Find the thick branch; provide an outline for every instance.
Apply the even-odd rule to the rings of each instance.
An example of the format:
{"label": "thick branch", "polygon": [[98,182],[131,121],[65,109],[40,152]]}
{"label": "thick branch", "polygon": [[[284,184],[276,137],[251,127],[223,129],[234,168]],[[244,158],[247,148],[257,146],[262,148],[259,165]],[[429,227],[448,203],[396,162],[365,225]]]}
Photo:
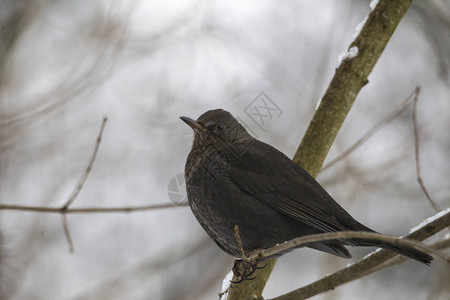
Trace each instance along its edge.
{"label": "thick branch", "polygon": [[412,0],[401,0],[397,1],[381,0],[369,16],[363,28],[358,36],[348,48],[358,47],[358,55],[351,59],[343,60],[336,72],[319,106],[295,155],[294,160],[315,177],[319,172],[327,154],[356,97],[361,89],[368,81],[368,77],[403,16],[409,7]]}
{"label": "thick branch", "polygon": [[[293,160],[315,177],[319,172],[327,154],[358,93],[368,81],[368,77],[399,23],[411,4],[412,0],[401,0],[395,1],[381,0],[369,16],[367,21],[358,36],[350,46],[358,48],[358,56],[351,59],[344,60],[338,68],[315,114],[301,143],[294,156]],[[236,286],[231,286],[229,300],[262,298],[262,292],[269,276],[277,260],[271,259],[266,268],[255,271],[256,278],[251,281],[243,282]],[[233,278],[234,282],[239,279]]]}

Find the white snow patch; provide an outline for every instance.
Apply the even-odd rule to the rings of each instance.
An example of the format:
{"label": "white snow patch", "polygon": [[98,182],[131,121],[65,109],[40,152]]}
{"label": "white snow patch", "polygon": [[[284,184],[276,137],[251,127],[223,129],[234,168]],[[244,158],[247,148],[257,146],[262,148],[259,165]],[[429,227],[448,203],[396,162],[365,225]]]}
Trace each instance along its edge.
{"label": "white snow patch", "polygon": [[358,48],[359,47],[353,46],[344,53],[340,54],[338,57],[338,65],[340,65],[343,60],[349,60],[357,56],[359,51]]}
{"label": "white snow patch", "polygon": [[419,224],[411,229],[409,232],[410,233],[411,233],[418,230],[432,222],[446,214],[450,212],[450,207],[446,209],[441,211],[438,213],[424,220]]}
{"label": "white snow patch", "polygon": [[376,253],[381,251],[383,249],[381,248],[377,248],[376,250],[364,256],[362,259],[363,260],[368,258]]}
{"label": "white snow patch", "polygon": [[357,26],[356,25],[355,32],[352,36],[353,41],[356,37],[357,37],[364,26],[368,18],[368,16],[366,16]]}
{"label": "white snow patch", "polygon": [[346,268],[348,268],[355,264],[355,262],[350,262],[352,263],[348,263],[345,267]]}
{"label": "white snow patch", "polygon": [[[360,32],[364,26],[368,18],[368,16],[367,16],[356,26],[354,34],[352,36],[353,41],[360,33]],[[371,10],[373,11],[378,4],[379,0],[372,0],[369,5],[370,5]]]}
{"label": "white snow patch", "polygon": [[372,11],[373,11],[378,4],[379,0],[372,0],[369,5]]}
{"label": "white snow patch", "polygon": [[221,294],[223,293],[221,300],[227,300],[228,294],[228,290],[230,286],[231,281],[233,277],[233,273],[231,270],[225,277],[222,283]]}
{"label": "white snow patch", "polygon": [[315,107],[316,112],[319,107],[321,103],[322,99],[322,98],[320,98],[317,103]]}

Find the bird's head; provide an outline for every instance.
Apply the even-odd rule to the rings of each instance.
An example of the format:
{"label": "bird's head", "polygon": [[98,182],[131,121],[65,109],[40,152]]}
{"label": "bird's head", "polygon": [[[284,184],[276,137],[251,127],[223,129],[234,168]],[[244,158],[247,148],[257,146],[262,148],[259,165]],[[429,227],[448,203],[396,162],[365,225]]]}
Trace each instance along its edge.
{"label": "bird's head", "polygon": [[244,143],[253,138],[239,122],[227,111],[220,109],[213,110],[209,110],[203,114],[196,120],[186,117],[181,117],[179,118],[189,125],[194,131],[194,140],[193,145],[205,147],[209,145],[218,146],[224,145],[222,146]]}

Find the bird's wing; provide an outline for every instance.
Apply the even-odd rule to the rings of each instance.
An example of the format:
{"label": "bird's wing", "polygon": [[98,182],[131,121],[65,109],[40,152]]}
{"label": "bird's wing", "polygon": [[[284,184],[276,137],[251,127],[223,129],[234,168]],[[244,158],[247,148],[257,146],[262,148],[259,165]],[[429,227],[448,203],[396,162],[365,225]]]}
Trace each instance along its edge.
{"label": "bird's wing", "polygon": [[253,144],[230,162],[229,171],[230,178],[244,191],[270,207],[282,213],[308,225],[322,232],[331,232],[349,229],[356,230],[364,230],[362,225],[355,220],[337,203],[328,194],[309,174],[281,152],[271,146],[255,139]]}

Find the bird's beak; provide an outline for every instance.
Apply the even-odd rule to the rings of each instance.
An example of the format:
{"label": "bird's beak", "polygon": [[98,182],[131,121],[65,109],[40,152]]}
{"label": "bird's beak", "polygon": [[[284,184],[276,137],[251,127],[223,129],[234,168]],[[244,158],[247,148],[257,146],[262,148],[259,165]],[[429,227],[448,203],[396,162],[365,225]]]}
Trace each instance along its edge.
{"label": "bird's beak", "polygon": [[181,116],[180,119],[182,120],[194,130],[205,131],[207,128],[202,125],[195,120],[192,119],[188,117]]}

